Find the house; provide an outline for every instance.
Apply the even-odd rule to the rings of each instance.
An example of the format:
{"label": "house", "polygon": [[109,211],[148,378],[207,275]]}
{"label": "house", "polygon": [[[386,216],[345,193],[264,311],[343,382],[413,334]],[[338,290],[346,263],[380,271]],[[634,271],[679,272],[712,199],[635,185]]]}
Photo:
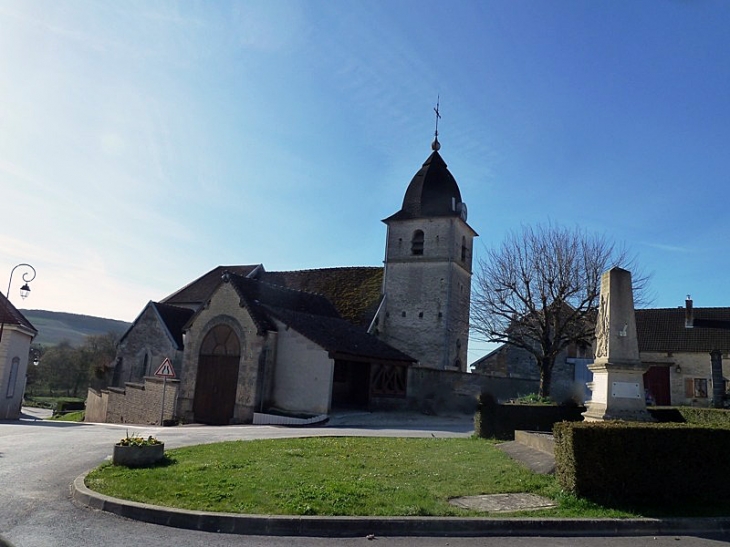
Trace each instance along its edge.
{"label": "house", "polygon": [[483,380],[466,373],[472,248],[475,232],[467,223],[467,214],[458,185],[439,152],[440,144],[436,138],[431,153],[408,185],[400,210],[383,221],[387,227],[385,267],[346,267],[269,273],[262,264],[218,266],[158,302],[149,302],[119,342],[112,385],[107,390],[90,390],[87,405],[87,421],[160,423],[170,419],[213,424],[248,423],[261,411],[304,416],[326,415],[335,407],[390,408],[424,404],[430,412],[461,399],[472,409]]}
{"label": "house", "polygon": [[[635,313],[640,359],[647,369],[643,377],[648,402],[657,405],[679,405],[710,406],[712,397],[711,352],[726,360],[730,349],[730,330],[714,328],[699,328],[689,329],[685,327],[685,307],[677,308],[637,309]],[[574,345],[556,359],[551,396],[558,401],[571,399],[581,403],[591,396],[585,385],[593,377],[586,367],[593,359],[592,351]],[[475,373],[510,378],[523,383],[523,394],[530,393],[529,388],[538,384],[539,376],[535,362],[527,352],[504,344],[472,365]],[[730,321],[730,308],[694,308],[696,318],[718,321]],[[730,379],[730,365],[722,363],[723,376]]]}
{"label": "house", "polygon": [[[636,310],[637,332],[641,361],[650,367],[644,377],[645,388],[657,405],[677,405],[710,406],[713,394],[711,367],[711,353],[716,353],[720,360],[727,359],[730,348],[730,330],[715,328],[685,328],[685,308],[672,308]],[[695,317],[707,320],[730,321],[730,307],[694,308]],[[723,362],[722,367],[725,385],[730,377],[730,364]],[[724,384],[721,391],[728,391]]]}
{"label": "house", "polygon": [[19,419],[25,388],[26,377],[31,343],[38,331],[4,295],[0,292],[0,419]]}

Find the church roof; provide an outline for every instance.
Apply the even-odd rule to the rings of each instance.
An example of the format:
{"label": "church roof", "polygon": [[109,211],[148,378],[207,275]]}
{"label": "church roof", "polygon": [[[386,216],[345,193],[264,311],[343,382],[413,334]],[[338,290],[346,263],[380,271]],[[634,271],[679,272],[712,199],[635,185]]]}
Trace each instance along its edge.
{"label": "church roof", "polygon": [[183,328],[194,313],[191,309],[174,306],[168,304],[151,302],[151,305],[154,306],[167,329],[179,349],[183,349]]}
{"label": "church roof", "polygon": [[262,272],[257,276],[266,282],[294,289],[323,295],[333,304],[341,317],[364,328],[368,327],[374,316],[380,300],[383,276],[383,267],[339,267],[308,270],[272,272]]}
{"label": "church roof", "polygon": [[35,334],[37,334],[37,330],[13,304],[0,292],[0,322],[6,325],[16,325],[24,327],[30,330]]}
{"label": "church roof", "polygon": [[[730,351],[730,330],[697,327],[689,329],[685,328],[685,307],[675,308],[637,309],[635,312],[639,350],[643,352],[709,352],[713,350]],[[730,307],[717,307],[715,308],[694,308],[694,318],[699,319],[705,319],[723,321],[730,321]]]}
{"label": "church roof", "polygon": [[372,360],[392,362],[406,365],[417,361],[404,353],[396,349],[345,320],[335,317],[310,314],[291,310],[266,306],[266,310],[274,317],[290,327],[329,352],[333,358],[359,361],[366,360]]}
{"label": "church roof", "polygon": [[462,202],[460,191],[455,179],[448,169],[447,165],[437,150],[434,150],[411,181],[406,191],[401,209],[393,215],[385,219],[386,223],[392,220],[404,220],[418,218],[453,216],[460,216],[459,206]]}
{"label": "church roof", "polygon": [[233,286],[241,298],[241,302],[249,311],[260,330],[277,330],[265,310],[264,305],[297,312],[301,312],[319,316],[339,318],[338,312],[329,300],[325,296],[287,288],[272,284],[256,279],[252,279],[229,273],[227,279]]}
{"label": "church roof", "polygon": [[220,283],[223,272],[228,271],[243,276],[251,275],[261,265],[233,265],[231,266],[218,266],[183,287],[172,294],[161,300],[162,303],[174,305],[195,304],[199,304],[207,301],[210,296]]}

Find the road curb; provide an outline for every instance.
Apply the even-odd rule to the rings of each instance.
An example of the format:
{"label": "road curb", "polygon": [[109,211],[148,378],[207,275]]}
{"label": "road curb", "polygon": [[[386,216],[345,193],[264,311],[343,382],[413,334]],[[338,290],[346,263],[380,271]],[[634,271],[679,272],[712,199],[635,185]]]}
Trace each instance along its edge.
{"label": "road curb", "polygon": [[514,519],[442,517],[339,517],[252,515],[192,511],[151,505],[123,500],[103,495],[88,489],[84,483],[87,472],[75,479],[72,488],[73,501],[81,505],[131,519],[155,524],[199,531],[245,535],[329,537],[362,537],[372,534],[376,536],[448,537],[529,536],[624,536],[722,534],[730,534],[730,517],[714,518],[633,519],[572,519],[528,518]]}

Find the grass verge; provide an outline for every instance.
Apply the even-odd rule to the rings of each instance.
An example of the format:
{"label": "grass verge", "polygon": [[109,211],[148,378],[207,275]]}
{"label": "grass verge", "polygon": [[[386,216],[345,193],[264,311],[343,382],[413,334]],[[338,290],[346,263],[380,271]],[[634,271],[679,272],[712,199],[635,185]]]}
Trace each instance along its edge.
{"label": "grass verge", "polygon": [[74,412],[69,412],[65,414],[56,415],[49,418],[51,420],[57,421],[78,422],[83,422],[85,415],[85,411],[72,411]]}
{"label": "grass verge", "polygon": [[110,496],[141,502],[184,509],[248,514],[415,516],[483,516],[448,505],[449,498],[468,495],[522,492],[533,493],[558,500],[559,508],[538,512],[529,512],[530,516],[578,517],[620,517],[637,516],[632,513],[612,510],[562,494],[553,476],[533,474],[494,447],[493,442],[482,439],[440,439],[348,437],[315,437],[308,438],[229,442],[191,447],[168,451],[165,462],[152,468],[132,469],[105,464],[87,476],[86,485],[91,489]]}

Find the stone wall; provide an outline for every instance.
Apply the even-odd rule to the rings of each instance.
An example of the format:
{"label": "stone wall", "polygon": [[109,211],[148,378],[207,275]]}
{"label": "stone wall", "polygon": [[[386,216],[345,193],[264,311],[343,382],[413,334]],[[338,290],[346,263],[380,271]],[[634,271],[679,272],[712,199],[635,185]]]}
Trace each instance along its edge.
{"label": "stone wall", "polygon": [[182,367],[180,396],[178,409],[180,417],[187,422],[194,422],[194,403],[200,348],[207,333],[219,324],[226,324],[235,332],[239,339],[241,350],[233,423],[251,423],[254,411],[258,411],[267,394],[263,392],[267,382],[265,368],[271,354],[274,350],[275,337],[268,333],[260,334],[257,327],[247,310],[240,305],[240,298],[230,283],[223,283],[213,295],[207,307],[199,312],[190,326],[187,334]]}
{"label": "stone wall", "polygon": [[452,371],[441,371],[420,367],[412,367],[409,372],[408,385],[408,405],[416,408],[426,413],[437,414],[454,411],[468,413],[475,412],[477,404],[477,397],[482,393],[490,393],[498,402],[536,392],[538,387],[538,381],[529,379],[503,378]]}
{"label": "stone wall", "polygon": [[[384,283],[385,299],[377,319],[376,329],[383,340],[418,360],[421,366],[449,370],[466,370],[470,294],[472,230],[458,218],[433,218],[389,223]],[[416,229],[424,232],[423,255],[412,254],[412,238]],[[462,236],[466,244],[464,260],[461,260]]]}
{"label": "stone wall", "polygon": [[[709,352],[691,352],[675,353],[643,352],[640,354],[642,363],[648,366],[669,366],[671,398],[672,405],[684,405],[706,407],[711,405],[713,390],[711,374],[711,360]],[[730,378],[730,358],[729,354],[723,354],[723,374],[724,378]]]}
{"label": "stone wall", "polygon": [[170,360],[178,378],[181,373],[182,363],[182,354],[171,339],[167,330],[153,306],[149,304],[136,320],[134,324],[121,340],[117,349],[116,364],[112,383],[113,387],[121,387],[130,382],[142,382],[145,376],[151,376],[166,358]]}
{"label": "stone wall", "polygon": [[86,401],[84,422],[101,423],[107,422],[107,410],[109,391],[105,390],[98,391],[89,387]]}
{"label": "stone wall", "polygon": [[[164,421],[173,420],[177,418],[175,411],[180,381],[176,380],[164,380],[154,377],[145,377],[143,383],[127,383],[123,389],[114,387],[102,391],[100,395],[90,389],[87,401],[87,408],[86,421],[94,421],[112,423],[124,423],[160,425],[161,416]],[[106,405],[104,420],[99,418],[101,413],[104,409]],[[164,412],[162,408],[163,396],[164,387]],[[90,406],[93,419],[90,419]]]}

